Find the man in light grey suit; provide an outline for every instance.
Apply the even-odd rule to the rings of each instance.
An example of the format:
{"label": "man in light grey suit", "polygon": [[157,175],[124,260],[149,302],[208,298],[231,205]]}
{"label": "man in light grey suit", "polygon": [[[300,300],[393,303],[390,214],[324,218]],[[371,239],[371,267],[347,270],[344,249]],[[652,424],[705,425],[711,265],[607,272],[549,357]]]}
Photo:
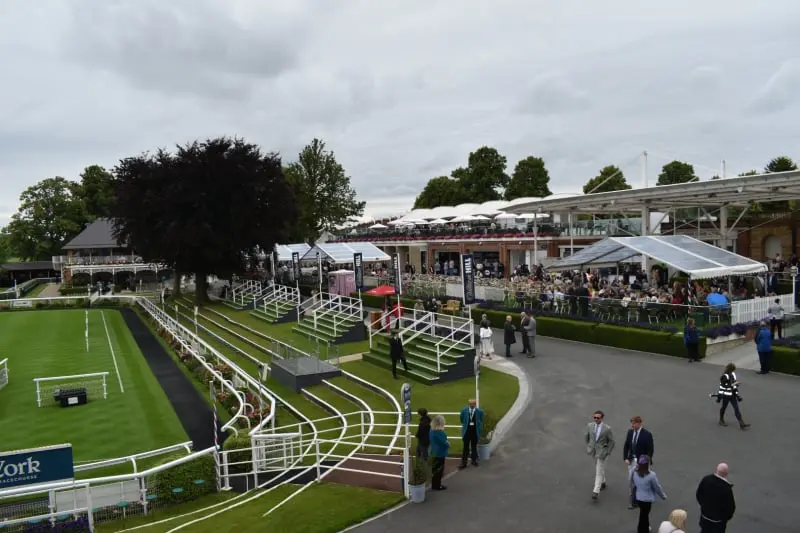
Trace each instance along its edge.
{"label": "man in light grey suit", "polygon": [[585,441],[587,449],[587,455],[591,456],[595,462],[595,478],[592,496],[592,500],[597,500],[600,491],[606,489],[606,481],[605,472],[607,459],[615,447],[615,443],[612,428],[603,422],[604,418],[604,412],[597,410],[593,416],[593,421],[588,424],[585,435]]}

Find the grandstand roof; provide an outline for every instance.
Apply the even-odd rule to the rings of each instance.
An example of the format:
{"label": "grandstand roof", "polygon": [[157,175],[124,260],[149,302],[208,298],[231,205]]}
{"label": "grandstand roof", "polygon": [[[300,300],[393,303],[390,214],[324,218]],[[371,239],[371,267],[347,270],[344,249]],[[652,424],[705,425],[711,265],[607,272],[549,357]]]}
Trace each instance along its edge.
{"label": "grandstand roof", "polygon": [[680,271],[685,272],[693,279],[704,279],[740,275],[755,274],[768,270],[764,264],[717,247],[685,235],[669,235],[665,236],[613,237],[604,239],[552,264],[547,270],[571,270],[586,267],[610,266],[636,256],[646,256]]}
{"label": "grandstand roof", "polygon": [[348,243],[321,243],[316,245],[308,251],[305,255],[300,258],[303,260],[315,260],[317,252],[324,259],[333,263],[346,264],[354,262],[354,253],[362,253],[362,262],[370,262],[387,261],[391,258],[387,254],[372,244],[367,242],[352,242]]}
{"label": "grandstand roof", "polygon": [[74,249],[101,249],[125,247],[125,245],[119,243],[114,234],[113,223],[111,219],[100,218],[87,225],[83,231],[65,245],[63,249],[67,250]]}

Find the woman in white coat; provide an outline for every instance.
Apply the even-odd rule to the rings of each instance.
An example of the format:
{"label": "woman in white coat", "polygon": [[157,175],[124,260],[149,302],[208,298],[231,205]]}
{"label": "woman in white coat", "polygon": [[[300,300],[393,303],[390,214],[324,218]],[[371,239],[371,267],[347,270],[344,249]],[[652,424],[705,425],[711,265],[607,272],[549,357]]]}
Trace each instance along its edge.
{"label": "woman in white coat", "polygon": [[479,331],[480,337],[481,349],[481,353],[482,357],[491,359],[491,355],[493,351],[492,340],[492,331],[490,326],[482,324]]}
{"label": "woman in white coat", "polygon": [[687,519],[687,511],[680,509],[675,509],[670,514],[668,520],[661,523],[657,533],[685,533],[685,526]]}

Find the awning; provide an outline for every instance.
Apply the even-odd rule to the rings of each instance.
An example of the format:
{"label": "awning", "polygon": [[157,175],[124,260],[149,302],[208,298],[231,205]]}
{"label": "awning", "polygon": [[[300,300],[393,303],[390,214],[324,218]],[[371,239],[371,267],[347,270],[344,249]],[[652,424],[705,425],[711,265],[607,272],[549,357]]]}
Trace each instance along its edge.
{"label": "awning", "polygon": [[361,253],[363,263],[374,262],[389,261],[391,257],[371,243],[365,242],[352,242],[350,243],[320,243],[309,249],[301,258],[303,260],[316,260],[317,252],[325,260],[337,264],[349,264],[354,262],[354,253]]}
{"label": "awning", "polygon": [[298,253],[301,259],[311,248],[310,244],[302,243],[297,244],[281,245],[276,245],[275,249],[278,253],[278,262],[287,262],[292,260],[292,253]]}
{"label": "awning", "polygon": [[749,275],[765,272],[768,268],[762,263],[717,247],[685,235],[670,235],[664,236],[614,237],[607,238],[583,249],[573,255],[555,262],[547,269],[558,271],[607,266],[623,262],[637,256],[645,256],[688,274],[692,279],[704,279],[742,275]]}

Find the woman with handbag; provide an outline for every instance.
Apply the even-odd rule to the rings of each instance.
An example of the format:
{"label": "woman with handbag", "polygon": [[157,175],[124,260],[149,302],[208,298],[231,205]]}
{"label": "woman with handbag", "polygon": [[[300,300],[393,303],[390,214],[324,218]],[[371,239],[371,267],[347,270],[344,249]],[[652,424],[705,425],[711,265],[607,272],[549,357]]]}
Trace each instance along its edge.
{"label": "woman with handbag", "polygon": [[667,497],[659,483],[656,473],[650,470],[650,458],[646,455],[641,455],[637,463],[637,468],[632,472],[630,481],[634,491],[636,503],[639,510],[637,533],[650,533],[649,515],[651,510],[652,504],[658,495],[665,501]]}

